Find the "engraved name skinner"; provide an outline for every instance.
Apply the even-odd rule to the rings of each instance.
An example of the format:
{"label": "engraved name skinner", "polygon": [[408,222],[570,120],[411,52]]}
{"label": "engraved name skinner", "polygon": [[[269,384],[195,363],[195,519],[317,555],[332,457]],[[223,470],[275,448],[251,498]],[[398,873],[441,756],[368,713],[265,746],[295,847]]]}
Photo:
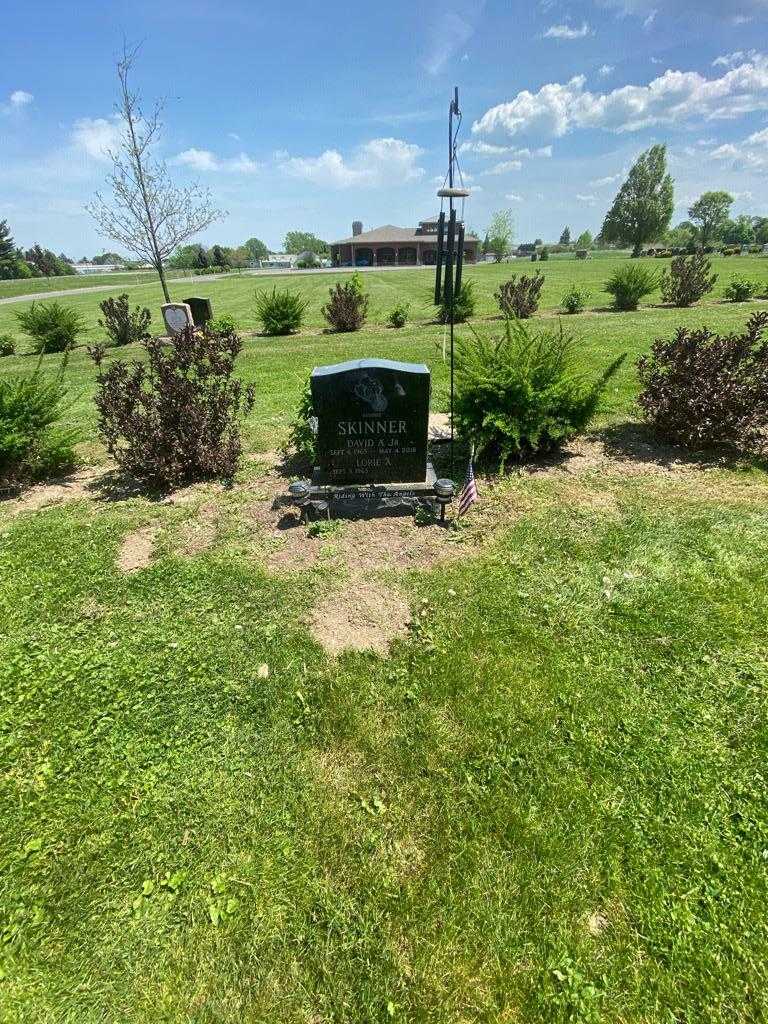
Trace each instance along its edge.
{"label": "engraved name skinner", "polygon": [[376,420],[357,421],[343,420],[338,422],[338,432],[340,436],[398,435],[403,434],[407,432],[406,420],[398,419],[380,419]]}

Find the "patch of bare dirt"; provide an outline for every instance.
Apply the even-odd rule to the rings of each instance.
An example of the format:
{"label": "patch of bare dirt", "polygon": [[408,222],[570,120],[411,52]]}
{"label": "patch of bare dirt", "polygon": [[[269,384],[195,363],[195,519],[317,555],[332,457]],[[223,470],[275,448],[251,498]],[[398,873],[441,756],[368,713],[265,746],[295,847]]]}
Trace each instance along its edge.
{"label": "patch of bare dirt", "polygon": [[116,561],[117,567],[126,574],[134,573],[149,566],[152,560],[155,540],[159,529],[159,524],[149,524],[127,535],[122,542]]}
{"label": "patch of bare dirt", "polygon": [[207,502],[200,508],[196,517],[185,522],[182,526],[180,532],[180,542],[178,553],[185,557],[193,557],[211,548],[216,540],[219,518],[219,508],[212,502]]}
{"label": "patch of bare dirt", "polygon": [[310,616],[311,633],[331,655],[337,655],[348,650],[371,651],[383,656],[387,654],[390,641],[406,630],[411,619],[409,603],[391,587],[376,581],[353,579],[343,588],[325,594]]}
{"label": "patch of bare dirt", "polygon": [[586,920],[586,928],[590,935],[594,937],[599,937],[606,929],[609,923],[608,918],[603,911],[597,910],[589,914]]}
{"label": "patch of bare dirt", "polygon": [[91,483],[104,471],[93,468],[83,468],[65,476],[45,483],[34,485],[17,496],[9,499],[5,508],[14,515],[26,512],[33,512],[52,505],[80,499],[89,496]]}

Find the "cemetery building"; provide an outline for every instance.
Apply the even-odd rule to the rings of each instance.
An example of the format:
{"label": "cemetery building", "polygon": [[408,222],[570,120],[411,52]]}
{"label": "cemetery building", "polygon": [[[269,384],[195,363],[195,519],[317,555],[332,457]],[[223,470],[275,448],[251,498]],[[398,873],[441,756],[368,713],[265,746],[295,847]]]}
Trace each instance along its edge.
{"label": "cemetery building", "polygon": [[[330,243],[331,259],[333,266],[411,266],[436,265],[438,216],[421,221],[415,229],[386,225],[364,232],[362,222],[355,220],[351,237]],[[466,234],[464,241],[464,262],[471,263],[477,262],[480,240],[474,234]]]}

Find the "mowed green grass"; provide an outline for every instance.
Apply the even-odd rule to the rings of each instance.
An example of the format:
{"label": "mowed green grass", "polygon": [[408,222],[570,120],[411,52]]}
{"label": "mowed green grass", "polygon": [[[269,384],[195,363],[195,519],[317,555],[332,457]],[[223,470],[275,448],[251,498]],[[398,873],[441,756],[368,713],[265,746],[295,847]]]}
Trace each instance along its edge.
{"label": "mowed green grass", "polygon": [[[0,299],[18,296],[31,295],[42,301],[47,293],[93,286],[113,285],[121,287],[146,285],[153,275],[147,272],[110,272],[101,274],[73,275],[51,278],[36,278],[21,280],[0,281]],[[167,270],[168,280],[177,280],[203,272],[184,270]]]}
{"label": "mowed green grass", "polygon": [[[589,290],[589,308],[604,309],[610,305],[611,297],[604,290],[605,281],[614,267],[628,258],[624,254],[610,258],[581,261],[563,258],[534,264],[523,260],[498,265],[488,264],[466,268],[466,278],[475,282],[477,297],[477,316],[481,318],[499,314],[495,293],[501,283],[515,274],[530,274],[540,271],[545,277],[541,306],[542,311],[556,311],[571,284],[577,284]],[[307,328],[324,328],[326,324],[321,311],[334,280],[344,280],[350,272],[340,270],[338,276],[324,273],[265,276],[234,275],[199,284],[197,291],[211,299],[215,313],[230,313],[243,331],[257,331],[260,327],[254,312],[254,295],[257,290],[289,288],[301,292],[310,302],[305,320]],[[411,304],[411,318],[419,324],[434,321],[433,289],[434,273],[428,268],[400,271],[366,272],[363,278],[370,297],[368,320],[371,325],[385,325],[387,315],[397,302],[406,301]],[[709,301],[720,299],[733,274],[745,275],[757,282],[761,296],[768,292],[768,260],[758,257],[717,257],[712,260],[719,279]],[[87,327],[82,341],[92,342],[104,337],[98,323],[100,316],[99,305],[107,296],[106,291],[68,296],[65,302],[83,314]],[[148,306],[152,310],[154,327],[159,332],[162,326],[160,307],[163,301],[159,282],[120,286],[115,292],[126,291],[133,302]],[[26,304],[0,305],[0,333],[9,333],[16,338],[23,352],[25,342],[15,316]],[[190,287],[181,283],[170,289],[175,300],[187,297]],[[658,274],[668,265],[668,260],[648,260],[643,263]],[[649,298],[648,304],[660,303],[659,292]]]}
{"label": "mowed green grass", "polygon": [[[630,458],[626,468],[481,481],[480,517],[493,510],[495,537],[478,551],[457,531],[457,561],[397,577],[419,614],[387,658],[351,653],[334,660],[313,640],[306,615],[345,581],[332,561],[268,574],[253,553],[253,525],[239,513],[258,474],[250,463],[233,491],[200,495],[223,508],[217,542],[201,555],[181,557],[178,542],[198,506],[161,504],[148,497],[80,501],[16,515],[0,502],[0,1017],[3,1023],[134,1021],[149,1024],[354,1024],[383,1021],[510,1024],[748,1024],[768,1019],[768,972],[766,756],[768,481],[759,463],[650,474]],[[412,287],[418,323],[398,332],[374,323],[356,335],[325,335],[317,324],[295,338],[247,337],[237,371],[257,388],[257,406],[245,429],[247,454],[282,445],[305,375],[315,364],[368,355],[427,362],[434,376],[433,406],[447,408],[448,365],[442,360],[443,327],[427,324],[429,273],[366,274],[376,311]],[[617,436],[634,413],[637,356],[682,322],[735,330],[763,303],[566,317],[580,368],[593,375],[622,351],[629,355],[601,410],[598,428]],[[93,368],[83,348],[70,355],[68,421],[81,427],[83,459],[101,461],[92,402]],[[130,576],[117,569],[115,557],[126,534],[153,524],[159,531],[153,563]],[[552,304],[575,272],[596,276],[595,264],[544,265]],[[491,316],[492,290],[511,268],[474,270]],[[0,373],[31,369],[35,360],[22,356],[0,360]],[[319,306],[332,279],[303,277]],[[238,312],[210,291],[218,311]]]}

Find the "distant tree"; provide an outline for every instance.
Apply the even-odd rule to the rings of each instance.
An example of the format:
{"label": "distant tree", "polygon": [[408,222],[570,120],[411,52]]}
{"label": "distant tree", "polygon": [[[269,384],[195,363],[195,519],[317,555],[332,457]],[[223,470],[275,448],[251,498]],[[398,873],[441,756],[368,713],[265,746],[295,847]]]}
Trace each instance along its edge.
{"label": "distant tree", "polygon": [[212,247],[210,254],[211,263],[215,266],[226,268],[231,266],[227,250],[223,247],[217,244]]}
{"label": "distant tree", "polygon": [[698,224],[698,236],[701,244],[705,246],[721,238],[729,219],[730,208],[734,202],[734,198],[730,193],[721,190],[704,192],[699,198],[688,210],[689,218]]}
{"label": "distant tree", "polygon": [[512,212],[508,210],[502,210],[493,215],[487,234],[488,238],[489,252],[493,254],[496,262],[501,262],[504,258],[510,252],[514,236],[514,228]]}
{"label": "distant tree", "polygon": [[18,251],[6,220],[1,220],[0,225],[0,279],[13,279],[30,276],[31,272],[24,262],[19,250]]}
{"label": "distant tree", "polygon": [[94,256],[90,262],[96,265],[115,264],[121,265],[125,262],[123,257],[120,254],[112,252],[105,252],[97,256]]}
{"label": "distant tree", "polygon": [[669,226],[674,208],[673,181],[666,168],[666,145],[654,145],[640,156],[630,171],[606,216],[601,232],[601,240],[632,246],[635,257],[641,252],[643,244],[663,236]]}
{"label": "distant tree", "polygon": [[577,250],[589,249],[593,247],[594,243],[594,239],[592,234],[589,230],[585,230],[578,237],[575,244]]}
{"label": "distant tree", "polygon": [[288,231],[284,240],[284,252],[292,254],[297,254],[306,251],[312,252],[317,255],[327,255],[329,251],[328,243],[318,238],[312,233],[297,231]]}
{"label": "distant tree", "polygon": [[728,244],[749,245],[753,243],[755,239],[755,231],[752,217],[745,215],[739,215],[736,219],[727,221],[722,234],[723,241]]}
{"label": "distant tree", "polygon": [[482,245],[482,251],[483,255],[488,255],[490,252],[490,241],[488,232],[486,232]]}
{"label": "distant tree", "polygon": [[247,250],[250,259],[255,260],[259,260],[266,259],[269,254],[269,250],[265,243],[256,237],[251,237],[243,245],[243,249]]}
{"label": "distant tree", "polygon": [[684,221],[668,230],[663,237],[665,244],[671,247],[678,248],[690,248],[695,245],[698,232],[696,226],[689,221]]}
{"label": "distant tree", "polygon": [[161,130],[161,105],[157,103],[151,115],[145,116],[142,110],[140,95],[129,88],[129,79],[138,51],[124,47],[123,55],[116,67],[121,92],[117,109],[123,131],[118,150],[108,152],[113,169],[107,179],[112,191],[111,203],[98,194],[88,208],[102,234],[121,244],[125,249],[151,264],[158,274],[166,301],[171,302],[164,272],[164,262],[179,246],[224,215],[212,205],[209,192],[196,184],[177,188],[170,179],[166,165],[153,159],[153,151]]}
{"label": "distant tree", "polygon": [[39,275],[47,277],[63,276],[74,273],[74,266],[64,257],[58,256],[50,250],[42,248],[38,243],[24,252],[24,260],[38,271]]}
{"label": "distant tree", "polygon": [[752,219],[755,238],[755,242],[762,245],[768,244],[768,217],[753,217]]}
{"label": "distant tree", "polygon": [[566,226],[562,232],[559,240],[559,244],[565,246],[570,245],[571,241],[571,234],[570,227],[566,225]]}

